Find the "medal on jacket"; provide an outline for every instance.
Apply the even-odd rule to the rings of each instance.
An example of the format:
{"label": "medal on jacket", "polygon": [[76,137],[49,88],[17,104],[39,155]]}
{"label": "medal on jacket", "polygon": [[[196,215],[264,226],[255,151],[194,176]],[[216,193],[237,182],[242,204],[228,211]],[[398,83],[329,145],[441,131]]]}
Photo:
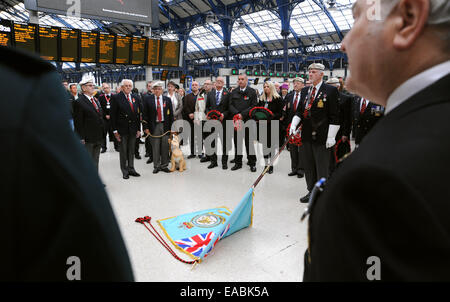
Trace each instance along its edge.
{"label": "medal on jacket", "polygon": [[248,97],[246,96],[244,96],[244,100],[248,100]]}
{"label": "medal on jacket", "polygon": [[320,99],[317,105],[317,108],[324,108],[324,103],[322,99]]}

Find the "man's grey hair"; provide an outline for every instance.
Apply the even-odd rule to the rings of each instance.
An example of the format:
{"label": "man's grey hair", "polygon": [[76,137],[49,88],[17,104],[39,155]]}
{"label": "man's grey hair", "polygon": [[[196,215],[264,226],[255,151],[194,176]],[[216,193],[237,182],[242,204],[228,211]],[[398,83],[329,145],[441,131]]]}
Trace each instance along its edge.
{"label": "man's grey hair", "polygon": [[[439,38],[443,40],[446,48],[450,48],[450,0],[430,0],[430,11],[428,19],[427,24],[434,27]],[[400,0],[382,0],[381,4],[381,10],[382,20],[386,19]]]}
{"label": "man's grey hair", "polygon": [[132,87],[133,85],[133,81],[129,79],[123,79],[120,84],[121,87],[127,82],[131,83]]}
{"label": "man's grey hair", "polygon": [[[450,25],[450,0],[430,0],[430,12],[427,24],[434,25]],[[397,5],[400,0],[381,0],[381,11],[383,20],[392,12],[393,8]]]}

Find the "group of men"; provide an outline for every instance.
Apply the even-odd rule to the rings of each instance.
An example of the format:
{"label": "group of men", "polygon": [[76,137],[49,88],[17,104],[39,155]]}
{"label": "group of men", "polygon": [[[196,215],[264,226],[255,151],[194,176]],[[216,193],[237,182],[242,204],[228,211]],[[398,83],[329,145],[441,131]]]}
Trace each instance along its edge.
{"label": "group of men", "polygon": [[[226,122],[234,122],[238,120],[244,123],[251,119],[250,111],[257,106],[259,99],[258,91],[250,87],[246,74],[238,75],[237,87],[228,91],[225,86],[225,79],[219,76],[213,84],[209,79],[201,88],[197,81],[192,82],[192,92],[183,97],[177,93],[173,82],[169,82],[169,92],[163,93],[163,82],[147,83],[147,93],[141,95],[133,91],[133,81],[123,80],[117,93],[112,95],[110,86],[104,82],[99,98],[95,98],[95,84],[93,78],[85,78],[79,84],[82,93],[77,93],[76,84],[69,84],[69,90],[73,111],[74,128],[94,161],[98,170],[99,154],[107,149],[106,136],[109,132],[109,140],[114,143],[115,150],[120,152],[120,166],[124,179],[141,176],[134,169],[134,157],[139,158],[139,146],[141,135],[141,126],[146,138],[146,151],[147,163],[154,163],[154,175],[160,171],[169,172],[168,166],[170,153],[168,139],[174,121],[181,118],[189,127],[179,128],[181,132],[190,129],[190,133],[185,133],[183,144],[190,143],[190,152],[189,159],[199,156],[201,162],[210,162],[208,169],[218,167],[217,136],[212,144],[213,152],[204,153],[204,140],[213,133],[210,129],[202,129],[206,122],[212,118],[210,112],[219,112],[215,118],[222,124],[222,132],[220,136],[222,147],[221,169],[228,169],[228,156],[233,142],[227,137],[233,137],[234,155],[232,171],[241,169],[243,165],[242,144],[246,144],[247,164],[252,172],[256,172],[256,152],[249,129],[245,128],[239,137],[239,129],[234,128],[234,133],[227,136]],[[323,80],[325,66],[316,62],[309,66],[309,77],[306,83],[301,77],[293,80],[293,90],[289,91],[289,84],[275,85],[279,89],[283,105],[282,113],[279,118],[280,126],[280,144],[284,143],[287,131],[290,135],[300,133],[303,145],[291,144],[288,147],[291,159],[291,171],[288,176],[306,177],[308,195],[301,197],[301,202],[307,202],[315,183],[322,177],[329,177],[335,166],[338,157],[336,142],[349,144],[352,129],[357,147],[364,136],[383,115],[384,108],[365,99],[344,92],[338,79],[332,78],[325,84]],[[202,126],[201,136],[194,128]]]}
{"label": "group of men", "polygon": [[98,171],[99,156],[101,152],[105,152],[107,147],[105,134],[109,133],[109,139],[114,142],[115,149],[120,152],[120,168],[124,179],[129,179],[130,176],[138,177],[141,175],[134,169],[134,160],[141,136],[141,127],[146,135],[152,134],[150,138],[151,148],[151,159],[154,163],[154,173],[161,171],[168,172],[168,138],[173,120],[172,104],[170,98],[163,96],[162,82],[156,82],[151,87],[152,94],[148,93],[141,96],[133,91],[133,81],[126,79],[121,81],[119,93],[111,94],[109,84],[102,84],[103,92],[98,99],[94,97],[95,93],[95,79],[87,77],[79,83],[81,92],[71,99],[71,105],[73,112],[74,129],[94,161]]}

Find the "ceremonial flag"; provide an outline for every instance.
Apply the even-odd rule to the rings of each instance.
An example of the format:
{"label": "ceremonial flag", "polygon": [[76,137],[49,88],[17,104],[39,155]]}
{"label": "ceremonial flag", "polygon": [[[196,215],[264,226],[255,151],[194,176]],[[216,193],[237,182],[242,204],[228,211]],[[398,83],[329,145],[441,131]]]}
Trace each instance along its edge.
{"label": "ceremonial flag", "polygon": [[167,237],[177,249],[188,255],[192,258],[200,261],[207,256],[220,240],[252,224],[253,204],[253,188],[251,188],[242,199],[232,213],[227,207],[214,208],[160,220],[157,221]]}

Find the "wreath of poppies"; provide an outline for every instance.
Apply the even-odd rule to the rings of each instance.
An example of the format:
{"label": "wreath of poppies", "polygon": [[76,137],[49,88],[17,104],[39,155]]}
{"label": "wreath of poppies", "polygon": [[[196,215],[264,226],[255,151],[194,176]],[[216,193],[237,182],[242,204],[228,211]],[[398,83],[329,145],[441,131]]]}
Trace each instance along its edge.
{"label": "wreath of poppies", "polygon": [[212,120],[220,120],[221,115],[222,115],[219,111],[215,110],[212,110],[208,112],[207,117],[208,118]]}
{"label": "wreath of poppies", "polygon": [[254,119],[255,120],[269,120],[273,118],[274,116],[273,112],[267,108],[263,107],[255,107],[251,109],[249,113],[250,118]]}
{"label": "wreath of poppies", "polygon": [[290,135],[290,128],[291,124],[289,124],[287,128],[287,136],[289,139],[289,143],[293,145],[302,146],[301,131],[302,126],[300,126],[299,131],[294,135]]}

